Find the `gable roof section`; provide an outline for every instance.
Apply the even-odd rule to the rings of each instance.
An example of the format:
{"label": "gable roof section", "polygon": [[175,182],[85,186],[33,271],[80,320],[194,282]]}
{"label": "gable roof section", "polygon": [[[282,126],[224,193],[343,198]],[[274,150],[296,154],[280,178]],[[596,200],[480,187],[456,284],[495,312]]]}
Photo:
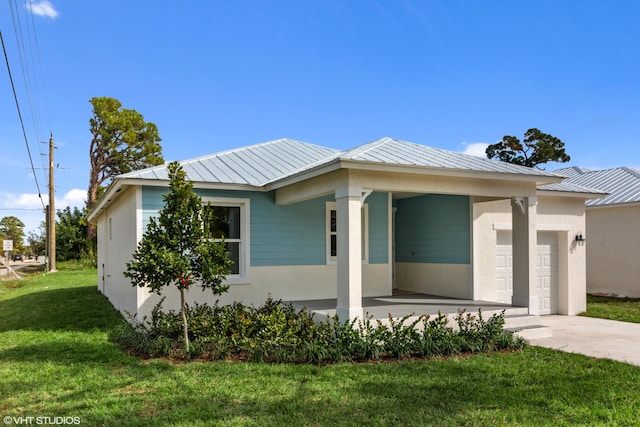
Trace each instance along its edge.
{"label": "gable roof section", "polygon": [[600,199],[587,201],[586,206],[588,207],[614,205],[632,203],[640,203],[640,170],[626,167],[620,167],[611,169],[601,170],[586,172],[568,179],[566,183],[582,186],[596,188],[609,194]]}

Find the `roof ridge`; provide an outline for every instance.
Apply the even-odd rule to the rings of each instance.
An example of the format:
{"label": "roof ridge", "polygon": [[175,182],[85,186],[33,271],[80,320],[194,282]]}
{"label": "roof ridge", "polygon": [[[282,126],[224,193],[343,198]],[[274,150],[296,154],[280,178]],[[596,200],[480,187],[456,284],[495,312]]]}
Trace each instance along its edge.
{"label": "roof ridge", "polygon": [[[342,150],[342,154],[347,155],[345,154],[357,152],[356,156],[357,155],[361,155],[367,153],[375,148],[385,144],[392,140],[400,141],[390,137],[386,136],[377,139],[357,146],[346,150]],[[366,146],[370,146],[364,150],[359,152],[356,151]]]}
{"label": "roof ridge", "polygon": [[637,178],[640,179],[640,170],[639,170],[625,166],[624,166],[620,168],[631,174]]}

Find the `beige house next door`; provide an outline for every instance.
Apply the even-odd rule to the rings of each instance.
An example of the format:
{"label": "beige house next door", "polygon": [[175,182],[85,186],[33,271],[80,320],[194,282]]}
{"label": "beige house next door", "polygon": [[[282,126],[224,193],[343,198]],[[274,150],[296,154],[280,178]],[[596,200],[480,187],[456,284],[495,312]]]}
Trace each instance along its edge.
{"label": "beige house next door", "polygon": [[[537,267],[537,293],[539,300],[540,314],[545,315],[558,313],[558,289],[559,285],[558,272],[558,234],[553,232],[538,232],[538,240],[536,261]],[[496,261],[496,301],[510,304],[513,293],[513,274],[512,241],[511,231],[497,231]]]}

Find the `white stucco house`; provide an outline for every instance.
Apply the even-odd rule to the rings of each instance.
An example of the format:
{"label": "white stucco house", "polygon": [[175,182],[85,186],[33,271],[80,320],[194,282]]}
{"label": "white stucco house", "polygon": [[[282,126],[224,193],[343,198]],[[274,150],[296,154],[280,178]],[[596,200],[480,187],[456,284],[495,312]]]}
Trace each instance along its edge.
{"label": "white stucco house", "polygon": [[[260,304],[268,297],[290,301],[335,298],[336,314],[345,319],[363,316],[362,297],[392,295],[395,289],[454,298],[502,302],[528,308],[530,314],[576,314],[586,309],[585,246],[575,239],[585,233],[585,200],[604,195],[582,186],[564,183],[564,178],[556,174],[429,147],[387,137],[344,151],[284,138],[180,162],[204,202],[220,207],[225,214],[226,240],[234,263],[229,292],[220,297],[221,304],[238,300],[248,304]],[[165,165],[116,176],[89,216],[98,228],[98,287],[120,311],[147,316],[158,298],[133,285],[122,274],[151,218],[162,206],[162,195],[168,191],[168,175]],[[196,289],[189,291],[189,301],[213,302],[218,298]],[[168,293],[166,303],[169,308],[178,308],[178,293]]]}
{"label": "white stucco house", "polygon": [[634,297],[640,297],[640,232],[640,170],[626,167],[621,167],[603,170],[593,170],[577,167],[559,169],[556,173],[569,177],[566,182],[599,189],[608,194],[604,197],[586,201],[586,233],[584,237],[588,242],[586,249],[587,265],[587,293]]}

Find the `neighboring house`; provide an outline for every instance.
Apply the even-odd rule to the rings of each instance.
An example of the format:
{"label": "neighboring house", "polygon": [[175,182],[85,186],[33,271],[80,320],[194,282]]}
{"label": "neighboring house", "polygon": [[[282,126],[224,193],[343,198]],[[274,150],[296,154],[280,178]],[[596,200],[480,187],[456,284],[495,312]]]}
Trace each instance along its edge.
{"label": "neighboring house", "polygon": [[559,170],[554,172],[569,177],[568,182],[599,189],[609,194],[602,198],[586,201],[586,225],[587,287],[587,292],[597,294],[609,294],[639,298],[640,292],[640,170],[624,167],[602,170],[592,170],[574,167]]}
{"label": "neighboring house", "polygon": [[[204,203],[220,207],[229,230],[226,240],[234,263],[229,292],[219,297],[221,304],[238,300],[248,304],[260,304],[269,297],[286,300],[336,299],[336,312],[343,319],[363,316],[362,296],[390,296],[395,289],[456,298],[506,302],[529,308],[530,314],[576,314],[586,309],[585,266],[585,247],[575,241],[585,231],[585,200],[602,195],[583,187],[561,183],[564,178],[552,173],[448,151],[390,138],[384,138],[346,151],[337,150],[288,139],[281,139],[180,162]],[[168,191],[167,166],[158,166],[117,176],[88,217],[98,225],[98,287],[121,312],[147,316],[159,299],[143,288],[135,287],[122,275],[150,219],[163,206],[162,195]],[[214,302],[217,298],[196,288],[189,291],[189,301]],[[178,291],[167,289],[165,307],[178,308]]]}

